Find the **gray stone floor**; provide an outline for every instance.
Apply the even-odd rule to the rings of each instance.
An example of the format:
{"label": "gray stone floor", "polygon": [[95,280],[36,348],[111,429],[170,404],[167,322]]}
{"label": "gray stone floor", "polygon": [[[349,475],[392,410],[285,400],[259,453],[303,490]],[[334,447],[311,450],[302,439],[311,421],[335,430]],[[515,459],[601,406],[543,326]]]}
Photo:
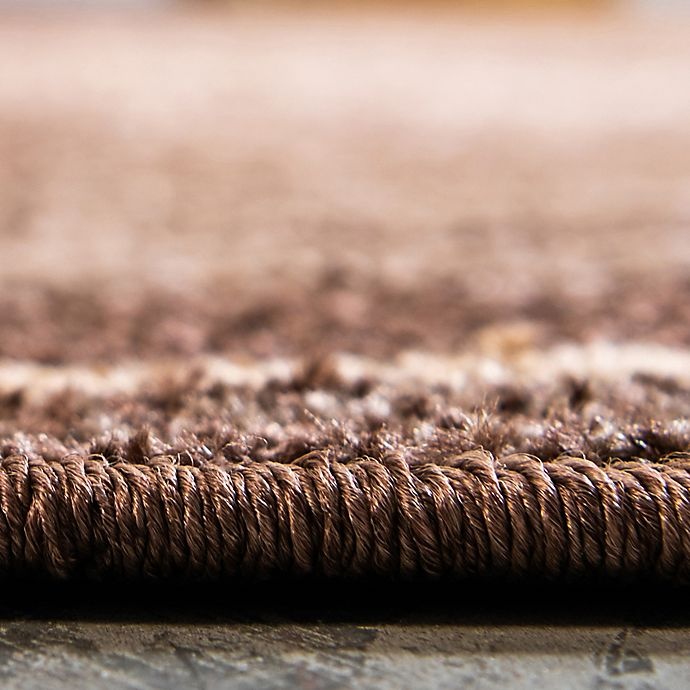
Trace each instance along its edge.
{"label": "gray stone floor", "polygon": [[57,587],[43,584],[17,586],[6,582],[0,612],[0,688],[277,688],[533,688],[537,687],[620,689],[687,688],[690,682],[690,640],[685,591],[652,587],[621,588],[521,587],[517,585],[383,585],[229,584],[222,586],[184,585],[156,587],[112,586]]}

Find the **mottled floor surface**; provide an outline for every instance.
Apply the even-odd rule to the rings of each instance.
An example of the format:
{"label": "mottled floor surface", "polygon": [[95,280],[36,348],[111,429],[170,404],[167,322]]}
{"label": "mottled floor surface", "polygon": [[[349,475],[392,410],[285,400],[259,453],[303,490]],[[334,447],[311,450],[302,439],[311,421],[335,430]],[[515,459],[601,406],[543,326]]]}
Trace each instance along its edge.
{"label": "mottled floor surface", "polygon": [[459,688],[542,687],[651,690],[687,687],[689,643],[687,593],[672,590],[609,588],[513,588],[507,585],[476,586],[460,585],[422,588],[373,586],[326,589],[294,585],[281,590],[236,584],[201,594],[172,587],[157,592],[123,587],[105,595],[93,590],[43,590],[37,602],[29,603],[30,591],[20,589],[0,610],[0,678],[6,688],[238,688]]}

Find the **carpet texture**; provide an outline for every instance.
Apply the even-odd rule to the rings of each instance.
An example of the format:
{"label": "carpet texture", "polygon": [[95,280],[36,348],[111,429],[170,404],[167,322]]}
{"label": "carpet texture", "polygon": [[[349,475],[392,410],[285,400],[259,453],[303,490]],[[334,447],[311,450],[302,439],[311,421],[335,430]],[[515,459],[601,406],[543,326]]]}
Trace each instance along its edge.
{"label": "carpet texture", "polygon": [[461,16],[235,14],[230,15],[6,16],[0,17],[0,414],[0,575],[57,577],[404,576],[654,577],[680,581],[690,578],[690,97],[687,85],[690,26],[612,16],[513,23]]}

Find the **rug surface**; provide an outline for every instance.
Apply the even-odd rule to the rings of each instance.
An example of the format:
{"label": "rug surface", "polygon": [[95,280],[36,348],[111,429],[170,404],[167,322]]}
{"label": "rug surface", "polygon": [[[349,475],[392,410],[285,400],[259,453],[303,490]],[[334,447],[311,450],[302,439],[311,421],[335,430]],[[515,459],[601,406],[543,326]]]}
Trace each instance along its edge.
{"label": "rug surface", "polygon": [[690,576],[690,110],[690,25],[616,16],[512,22],[465,16],[235,14],[226,15],[4,16],[0,18],[0,510],[0,573],[60,576],[393,575],[655,576],[683,580]]}

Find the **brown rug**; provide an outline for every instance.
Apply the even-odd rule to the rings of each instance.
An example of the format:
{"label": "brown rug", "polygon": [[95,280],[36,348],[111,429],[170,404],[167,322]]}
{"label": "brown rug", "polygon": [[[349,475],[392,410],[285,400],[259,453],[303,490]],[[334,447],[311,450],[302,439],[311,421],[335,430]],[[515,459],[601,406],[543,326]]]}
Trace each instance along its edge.
{"label": "brown rug", "polygon": [[612,16],[514,23],[462,16],[252,15],[0,16],[0,458],[0,574],[98,577],[259,576],[281,574],[418,576],[489,575],[656,577],[687,581],[690,573],[690,104],[687,86],[690,26]]}

